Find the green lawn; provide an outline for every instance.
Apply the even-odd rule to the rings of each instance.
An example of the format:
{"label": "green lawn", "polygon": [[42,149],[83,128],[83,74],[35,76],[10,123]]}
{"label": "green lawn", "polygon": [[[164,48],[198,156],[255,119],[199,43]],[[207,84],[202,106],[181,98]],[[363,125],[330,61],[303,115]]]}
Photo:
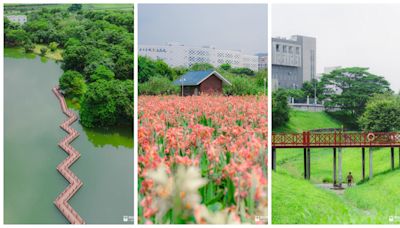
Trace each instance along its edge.
{"label": "green lawn", "polygon": [[[373,152],[373,164],[374,178],[371,180],[345,191],[344,196],[339,196],[327,190],[317,188],[312,184],[326,182],[332,182],[333,177],[333,156],[332,149],[320,148],[322,149],[311,149],[311,181],[303,180],[303,149],[277,149],[277,173],[273,172],[272,207],[273,223],[388,223],[388,215],[395,215],[396,209],[400,217],[400,205],[399,201],[400,195],[400,171],[391,172],[390,157],[390,148],[375,148]],[[338,128],[342,125],[325,113],[297,111],[291,110],[289,123],[277,131],[290,132],[298,132],[318,128]],[[342,150],[343,170],[343,179],[351,170],[356,183],[362,180],[361,148],[346,148]],[[399,150],[395,149],[395,167],[399,168]],[[368,177],[369,170],[368,155],[368,149],[366,149],[366,176]]]}
{"label": "green lawn", "polygon": [[49,49],[47,45],[40,44],[36,44],[34,50],[33,48],[33,53],[40,55],[41,54],[40,49],[44,47],[47,48],[47,53],[46,51],[45,57],[50,59],[62,61],[63,60],[62,55],[63,49],[59,49],[59,48],[54,51],[54,52]]}
{"label": "green lawn", "polygon": [[395,170],[397,171],[387,173],[377,176],[372,180],[353,188],[348,189],[345,193],[345,199],[347,200],[357,207],[364,210],[369,212],[371,216],[369,217],[371,218],[370,222],[375,223],[389,223],[389,216],[398,216],[399,218],[395,222],[400,225],[400,170]]}
{"label": "green lawn", "polygon": [[[28,53],[25,52],[24,48],[20,47],[10,47],[4,48],[4,56],[6,57],[19,58],[28,58],[33,59],[37,56],[35,55],[40,55],[40,49],[43,47],[47,47],[46,45],[38,44],[36,44],[35,47],[32,52]],[[58,49],[53,52],[48,49],[50,48],[47,48],[48,50],[43,58],[45,59],[46,58],[61,61],[63,60],[62,55],[63,49]]]}
{"label": "green lawn", "polygon": [[294,110],[290,110],[289,114],[290,118],[289,122],[284,126],[273,131],[276,132],[300,132],[309,130],[313,129],[326,128],[341,128],[342,126],[339,122],[333,119],[327,114],[324,112],[310,112]]}
{"label": "green lawn", "polygon": [[273,224],[344,224],[362,222],[363,215],[357,209],[349,208],[347,204],[339,196],[332,192],[320,189],[316,187],[307,181],[289,176],[285,174],[273,172],[272,176],[273,180],[272,187],[272,220]]}

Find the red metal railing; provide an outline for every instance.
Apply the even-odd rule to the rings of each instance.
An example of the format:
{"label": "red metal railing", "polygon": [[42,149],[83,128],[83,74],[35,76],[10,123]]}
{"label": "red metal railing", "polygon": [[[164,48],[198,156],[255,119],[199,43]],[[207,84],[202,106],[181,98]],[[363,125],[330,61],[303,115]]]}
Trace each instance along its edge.
{"label": "red metal railing", "polygon": [[301,133],[272,133],[272,148],[294,148],[317,147],[400,147],[400,132],[353,132],[331,132],[327,133],[313,132],[305,132]]}

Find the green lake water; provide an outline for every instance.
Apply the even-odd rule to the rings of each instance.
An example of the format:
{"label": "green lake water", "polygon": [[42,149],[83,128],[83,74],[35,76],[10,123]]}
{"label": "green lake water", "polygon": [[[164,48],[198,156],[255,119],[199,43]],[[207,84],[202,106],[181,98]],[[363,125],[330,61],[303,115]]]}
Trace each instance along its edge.
{"label": "green lake water", "polygon": [[[62,113],[57,99],[51,91],[52,87],[58,84],[58,78],[63,74],[59,64],[52,60],[48,60],[32,55],[20,55],[6,49],[4,63],[4,113],[4,220],[5,224],[69,223],[54,205],[53,201],[57,196],[67,185],[67,181],[57,172],[56,166],[68,155],[56,145],[66,134],[58,127],[67,117]],[[127,129],[102,130],[84,129],[77,121],[72,126],[82,134],[72,144],[81,154],[80,158],[71,168],[82,181],[84,185],[70,201],[72,206],[88,224],[99,223],[115,224],[124,223],[123,216],[133,216],[133,143],[131,130]]]}

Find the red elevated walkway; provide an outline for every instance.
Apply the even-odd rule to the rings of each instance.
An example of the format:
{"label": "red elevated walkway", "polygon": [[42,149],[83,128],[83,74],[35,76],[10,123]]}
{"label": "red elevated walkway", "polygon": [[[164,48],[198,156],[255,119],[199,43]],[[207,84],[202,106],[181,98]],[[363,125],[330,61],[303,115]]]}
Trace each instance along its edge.
{"label": "red elevated walkway", "polygon": [[[338,159],[339,173],[339,184],[341,187],[342,167],[342,148],[351,147],[356,147],[361,148],[362,178],[365,179],[365,148],[369,148],[369,178],[373,178],[373,152],[372,154],[373,147],[385,147],[390,148],[390,158],[391,169],[395,170],[394,157],[394,147],[400,147],[400,132],[346,132],[342,131],[324,132],[312,132],[309,131],[301,133],[272,133],[272,169],[276,171],[276,150],[279,148],[303,148],[304,175],[304,179],[310,179],[311,167],[311,158],[310,148],[333,148],[333,173],[334,186],[336,186],[337,180],[336,169],[337,165],[336,162]],[[400,158],[400,149],[399,151],[399,160]]]}
{"label": "red elevated walkway", "polygon": [[58,86],[53,88],[54,93],[60,101],[61,108],[64,114],[69,117],[59,126],[69,134],[61,140],[58,145],[66,152],[69,156],[64,160],[57,166],[57,170],[66,178],[69,183],[68,187],[62,192],[59,195],[55,200],[54,203],[61,212],[68,220],[72,224],[84,224],[85,222],[74,209],[70,206],[68,202],[79,189],[83,185],[82,181],[68,168],[80,157],[80,153],[71,146],[70,144],[73,140],[79,136],[79,133],[74,129],[69,126],[77,120],[77,115],[68,109],[64,97],[60,92]]}
{"label": "red elevated walkway", "polygon": [[354,147],[400,147],[400,132],[378,132],[374,133],[362,132],[343,132],[314,132],[292,133],[272,133],[272,148],[316,148],[320,147],[331,148]]}

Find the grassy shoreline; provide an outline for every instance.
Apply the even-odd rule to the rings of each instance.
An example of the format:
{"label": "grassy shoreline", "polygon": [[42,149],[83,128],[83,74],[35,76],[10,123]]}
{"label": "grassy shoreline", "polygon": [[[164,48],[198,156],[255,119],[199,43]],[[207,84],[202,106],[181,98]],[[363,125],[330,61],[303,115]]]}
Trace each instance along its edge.
{"label": "grassy shoreline", "polygon": [[[52,53],[46,45],[40,44],[36,44],[35,47],[32,52],[26,53],[23,47],[18,46],[16,47],[5,47],[4,50],[4,55],[5,57],[24,58],[24,57],[29,58],[33,58],[36,56],[44,57],[48,59],[56,60],[57,61],[61,61],[63,60],[62,55],[63,49],[58,49]],[[41,55],[40,50],[40,49],[44,47],[46,47],[48,50],[44,56]]]}

